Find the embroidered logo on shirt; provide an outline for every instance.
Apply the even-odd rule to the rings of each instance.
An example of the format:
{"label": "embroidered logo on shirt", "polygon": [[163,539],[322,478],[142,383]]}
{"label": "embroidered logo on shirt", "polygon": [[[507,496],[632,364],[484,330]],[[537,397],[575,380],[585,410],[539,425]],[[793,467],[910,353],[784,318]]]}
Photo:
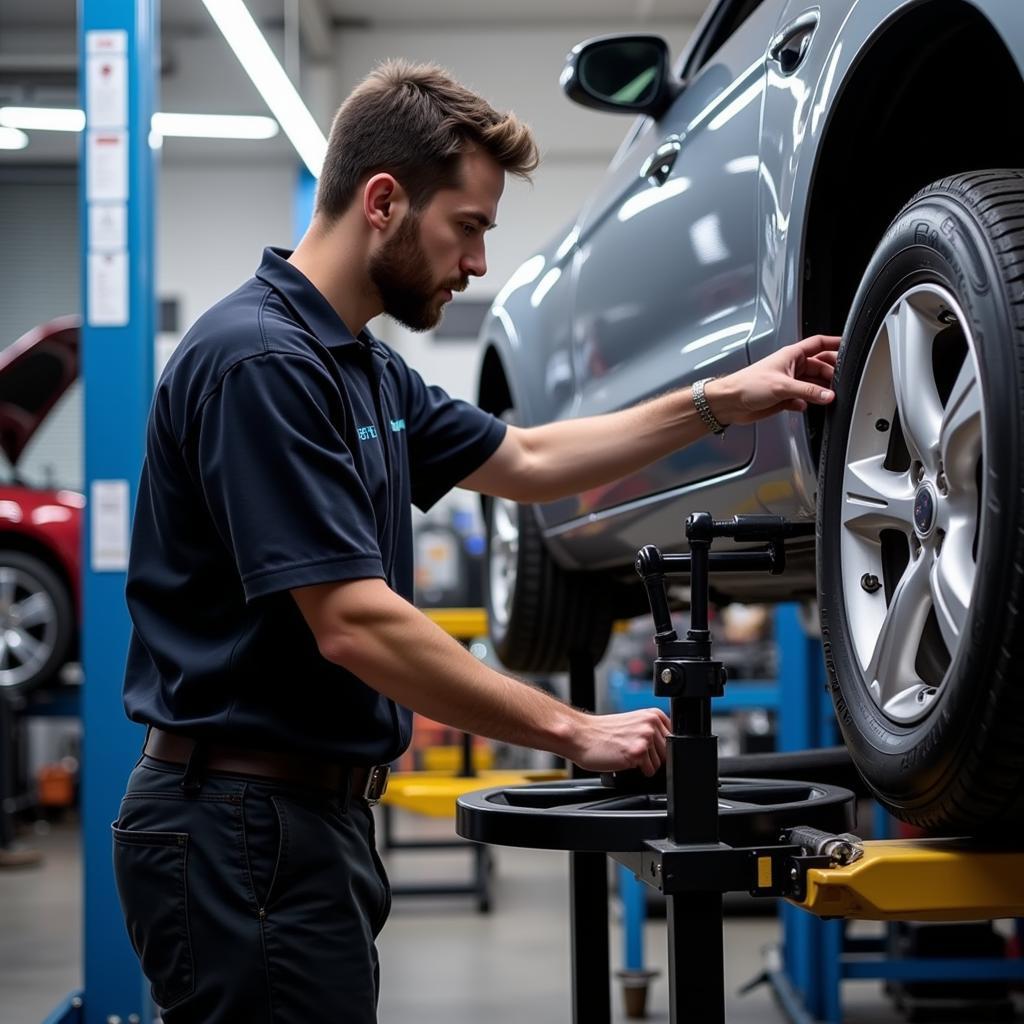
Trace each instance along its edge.
{"label": "embroidered logo on shirt", "polygon": [[357,435],[360,441],[365,441],[378,438],[378,435],[375,426],[371,425],[365,426],[357,426]]}
{"label": "embroidered logo on shirt", "polygon": [[404,418],[396,420],[390,420],[390,423],[392,432],[399,432],[405,429],[406,424]]}

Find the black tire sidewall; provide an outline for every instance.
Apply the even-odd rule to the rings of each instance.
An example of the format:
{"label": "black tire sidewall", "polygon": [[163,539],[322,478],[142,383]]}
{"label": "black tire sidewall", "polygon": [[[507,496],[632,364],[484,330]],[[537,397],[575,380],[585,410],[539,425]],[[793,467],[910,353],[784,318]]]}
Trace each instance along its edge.
{"label": "black tire sidewall", "polygon": [[[864,777],[891,808],[929,816],[963,761],[972,737],[987,715],[995,713],[992,682],[1006,629],[1012,629],[1011,580],[1005,561],[1020,520],[1017,459],[1020,448],[1021,419],[1016,344],[1006,344],[1015,334],[1001,272],[974,213],[952,195],[934,190],[909,205],[886,233],[866,272],[851,309],[836,374],[836,399],[827,419],[820,462],[818,514],[818,575],[819,607],[830,691],[843,735]],[[973,337],[983,398],[984,431],[988,442],[985,458],[985,495],[975,583],[961,644],[929,713],[918,723],[900,726],[883,714],[867,691],[852,643],[844,604],[840,549],[842,498],[841,490],[852,411],[866,360],[881,320],[896,299],[916,284],[942,284],[957,298]]]}
{"label": "black tire sidewall", "polygon": [[484,596],[492,645],[501,662],[510,670],[537,673],[566,671],[573,653],[586,653],[596,665],[606,649],[611,631],[610,595],[607,581],[597,573],[566,571],[554,562],[546,547],[533,506],[518,504],[519,539],[516,560],[516,580],[511,597],[507,624],[501,629],[494,615],[491,597],[491,544],[495,500],[488,499],[485,510],[487,541],[484,576]]}

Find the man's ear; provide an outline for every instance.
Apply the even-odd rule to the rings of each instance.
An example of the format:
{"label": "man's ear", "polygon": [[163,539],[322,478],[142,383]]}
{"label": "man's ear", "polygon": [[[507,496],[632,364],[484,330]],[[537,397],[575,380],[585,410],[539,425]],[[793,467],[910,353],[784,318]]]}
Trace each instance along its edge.
{"label": "man's ear", "polygon": [[409,206],[408,197],[401,185],[392,175],[382,172],[372,176],[363,188],[363,210],[365,218],[372,228],[379,231],[384,231],[401,220]]}

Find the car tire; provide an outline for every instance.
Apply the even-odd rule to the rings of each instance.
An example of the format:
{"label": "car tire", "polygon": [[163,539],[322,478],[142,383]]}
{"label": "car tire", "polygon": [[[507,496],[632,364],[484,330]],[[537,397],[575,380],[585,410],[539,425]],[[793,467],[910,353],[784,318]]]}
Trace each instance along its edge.
{"label": "car tire", "polygon": [[53,679],[67,659],[74,634],[75,622],[71,596],[61,578],[41,559],[20,551],[0,550],[0,693],[11,695],[24,693]]}
{"label": "car tire", "polygon": [[945,178],[919,192],[892,222],[867,268],[847,321],[821,450],[817,516],[819,609],[829,685],[842,733],[860,771],[886,809],[907,822],[938,832],[999,830],[1024,822],[1024,420],[1024,171],[992,169]]}
{"label": "car tire", "polygon": [[566,571],[554,562],[547,550],[532,507],[493,497],[486,502],[487,549],[484,562],[484,594],[492,646],[502,663],[510,670],[535,673],[563,671],[569,667],[570,656],[580,652],[597,664],[607,647],[612,623],[609,589],[605,580],[593,573]]}

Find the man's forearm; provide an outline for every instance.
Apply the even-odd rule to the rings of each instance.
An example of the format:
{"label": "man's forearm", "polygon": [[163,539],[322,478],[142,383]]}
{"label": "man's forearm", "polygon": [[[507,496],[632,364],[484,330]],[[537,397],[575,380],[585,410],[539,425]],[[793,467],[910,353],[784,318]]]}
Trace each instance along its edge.
{"label": "man's forearm", "polygon": [[465,731],[509,743],[545,749],[572,759],[581,722],[586,716],[533,687],[490,669],[413,607],[388,589],[382,580],[359,584],[359,601],[343,607],[344,592],[340,592],[331,617],[345,626],[326,631],[333,638],[321,648],[324,656],[352,672],[382,694],[427,717]]}
{"label": "man's forearm", "polygon": [[[603,415],[559,421],[523,430],[520,434],[530,471],[522,476],[519,485],[530,493],[515,495],[518,501],[538,503],[573,494],[623,478],[705,436],[709,432],[694,404],[691,389],[686,387],[627,409]],[[714,412],[726,422],[724,409],[728,402],[724,382],[712,381],[707,384],[706,396]]]}

